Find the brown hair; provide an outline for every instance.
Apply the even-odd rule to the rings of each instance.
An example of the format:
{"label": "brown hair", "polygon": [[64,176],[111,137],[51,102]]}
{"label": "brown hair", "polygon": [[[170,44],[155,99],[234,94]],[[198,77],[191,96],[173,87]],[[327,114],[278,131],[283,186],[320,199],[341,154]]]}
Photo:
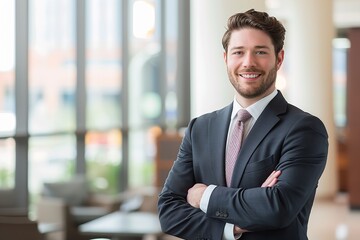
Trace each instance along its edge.
{"label": "brown hair", "polygon": [[242,13],[238,13],[231,16],[228,20],[227,25],[227,29],[223,36],[222,41],[223,48],[227,53],[228,49],[228,46],[232,32],[235,30],[246,28],[253,28],[258,29],[265,32],[271,39],[275,49],[275,53],[278,54],[282,49],[284,44],[285,34],[286,31],[284,27],[275,17],[271,17],[265,12],[259,12],[252,9]]}

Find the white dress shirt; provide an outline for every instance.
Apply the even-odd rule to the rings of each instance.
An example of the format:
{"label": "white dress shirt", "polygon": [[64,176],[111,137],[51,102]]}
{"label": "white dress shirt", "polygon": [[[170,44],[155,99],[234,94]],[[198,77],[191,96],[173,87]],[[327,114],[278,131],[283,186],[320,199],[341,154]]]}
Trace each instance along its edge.
{"label": "white dress shirt", "polygon": [[[272,93],[246,108],[246,110],[250,113],[252,117],[244,124],[244,133],[243,140],[245,140],[251,129],[265,108],[268,104],[277,94],[276,88]],[[216,185],[209,185],[204,192],[200,202],[200,208],[203,212],[207,212],[208,205],[212,192],[216,187]],[[223,240],[229,240],[240,239],[241,235],[234,237],[233,231],[234,225],[230,223],[226,223],[224,230],[224,235]],[[229,126],[228,135],[229,140],[229,135],[233,127],[234,123],[235,117],[239,109],[243,109],[243,107],[236,101],[236,97],[234,97],[232,114],[231,115],[231,121]]]}

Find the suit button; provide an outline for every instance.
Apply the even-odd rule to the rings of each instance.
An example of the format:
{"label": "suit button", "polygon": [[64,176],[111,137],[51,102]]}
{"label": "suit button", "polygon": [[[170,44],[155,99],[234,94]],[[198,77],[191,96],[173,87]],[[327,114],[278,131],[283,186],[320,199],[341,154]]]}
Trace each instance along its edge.
{"label": "suit button", "polygon": [[227,218],[228,217],[228,213],[227,212],[217,211],[216,210],[215,215],[216,217],[223,218]]}

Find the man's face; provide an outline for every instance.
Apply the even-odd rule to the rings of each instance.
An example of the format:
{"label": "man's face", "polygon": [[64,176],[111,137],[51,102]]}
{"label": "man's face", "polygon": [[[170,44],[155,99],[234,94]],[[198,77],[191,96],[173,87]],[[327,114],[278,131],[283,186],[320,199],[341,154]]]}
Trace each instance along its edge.
{"label": "man's face", "polygon": [[250,28],[244,28],[233,32],[230,39],[228,47],[228,52],[223,54],[227,66],[227,70],[230,81],[237,92],[237,99],[239,100],[243,99],[252,103],[266,96],[275,90],[275,83],[277,71],[280,67],[283,60],[283,50],[276,57],[273,43],[270,37],[262,31]]}

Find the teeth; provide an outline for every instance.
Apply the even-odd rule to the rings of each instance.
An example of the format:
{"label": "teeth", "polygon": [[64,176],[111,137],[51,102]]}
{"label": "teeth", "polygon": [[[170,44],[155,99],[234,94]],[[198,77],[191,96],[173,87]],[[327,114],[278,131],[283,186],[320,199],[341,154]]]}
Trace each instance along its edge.
{"label": "teeth", "polygon": [[242,77],[247,78],[255,78],[259,76],[258,74],[241,74]]}

